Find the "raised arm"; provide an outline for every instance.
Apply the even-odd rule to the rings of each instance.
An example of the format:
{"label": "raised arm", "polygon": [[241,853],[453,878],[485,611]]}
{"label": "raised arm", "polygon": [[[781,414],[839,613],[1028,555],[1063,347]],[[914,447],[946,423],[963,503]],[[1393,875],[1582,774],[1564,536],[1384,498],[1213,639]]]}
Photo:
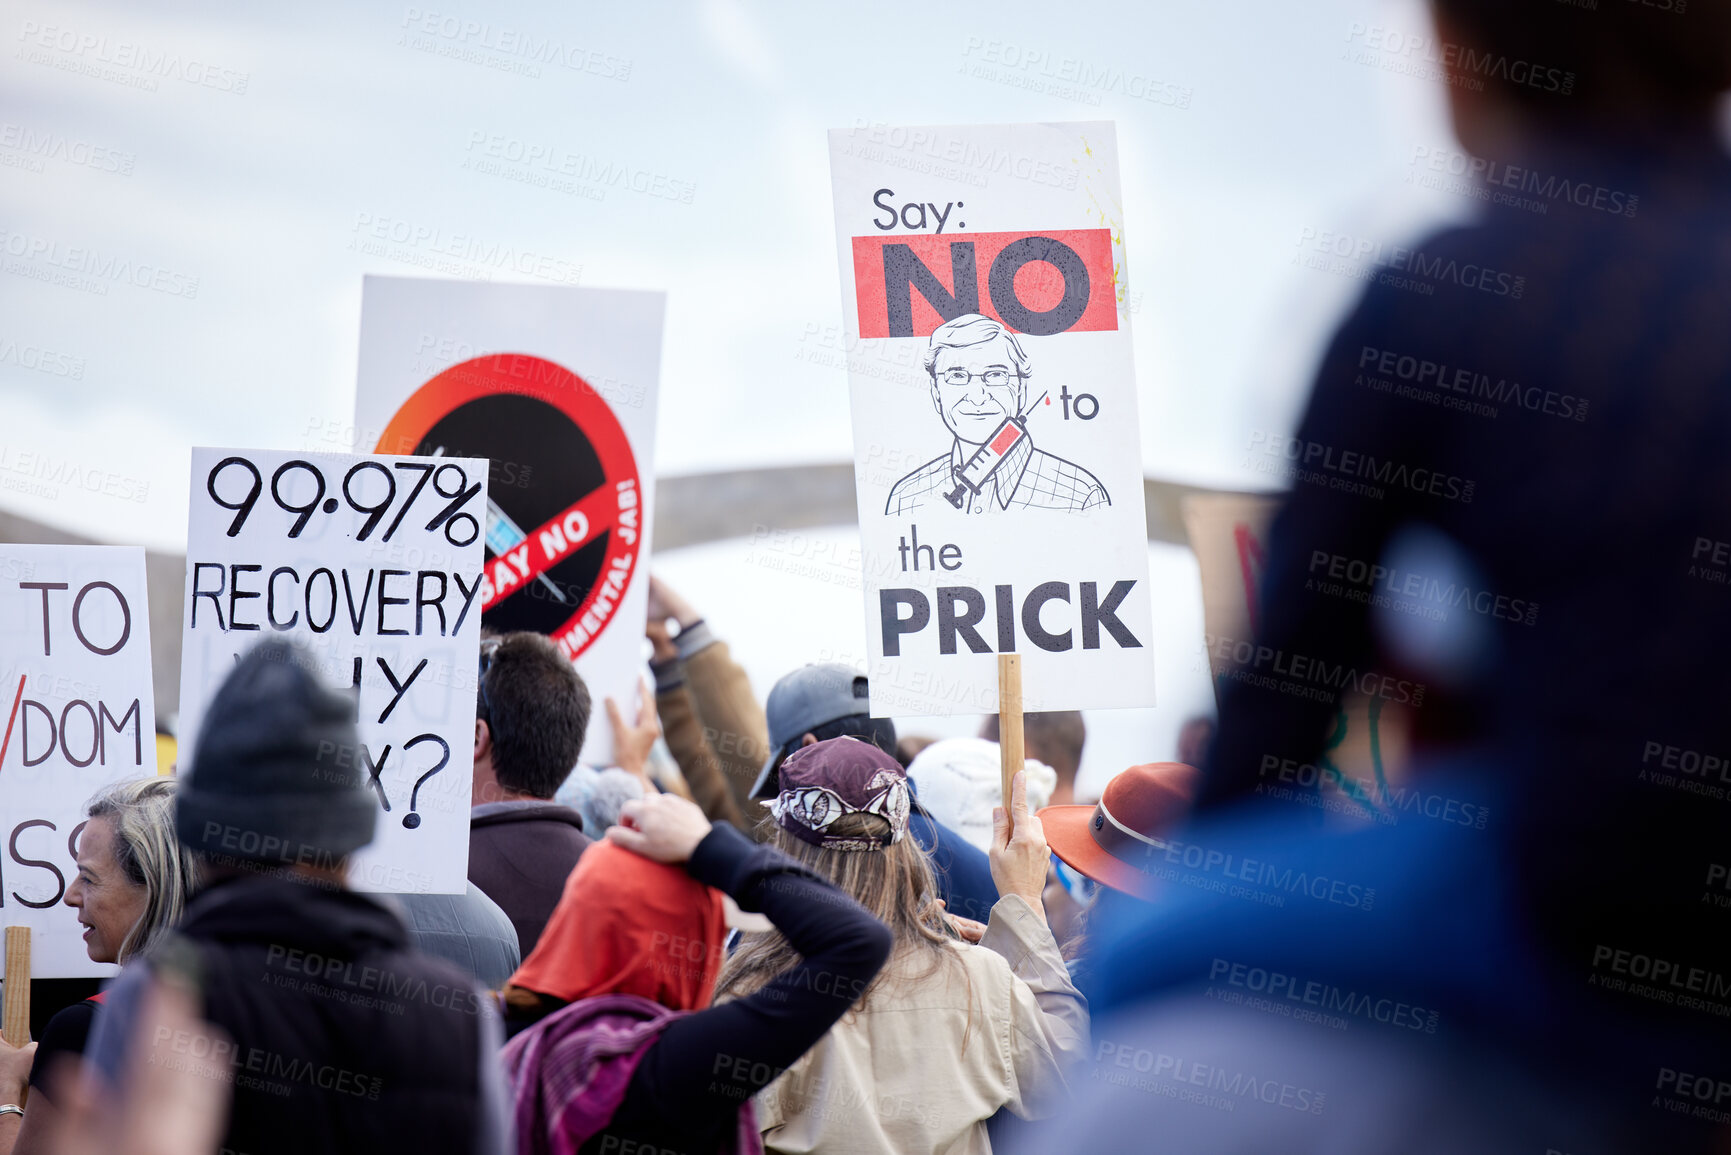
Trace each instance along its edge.
{"label": "raised arm", "polygon": [[[646,829],[614,828],[607,837],[660,861],[675,861],[694,832],[702,831],[685,865],[691,876],[732,896],[742,909],[764,913],[802,957],[801,962],[750,996],[688,1016],[670,1025],[639,1063],[615,1120],[667,1112],[708,1114],[720,1121],[733,1117],[747,1100],[813,1046],[852,1005],[886,961],[893,942],[890,932],[849,897],[775,849],[755,844],[726,823],[710,827],[696,807],[664,796],[627,805],[626,816]],[[683,806],[690,812],[678,818],[687,832],[656,844],[659,815],[643,820],[645,806],[666,810]]]}
{"label": "raised arm", "polygon": [[757,699],[744,670],[731,658],[727,644],[715,635],[700,613],[671,587],[652,576],[649,591],[649,617],[652,623],[678,622],[680,633],[672,642],[675,657],[689,691],[703,735],[750,834],[765,815],[764,806],[748,797],[768,752],[768,731],[764,709]]}
{"label": "raised arm", "polygon": [[1051,1113],[1068,1095],[1073,1067],[1086,1057],[1089,1044],[1089,1017],[1086,1000],[1074,985],[1046,919],[1041,897],[1050,856],[1039,818],[1027,808],[1025,773],[1018,771],[1013,780],[1010,816],[1015,820],[1012,832],[1003,807],[995,808],[991,869],[1002,896],[992,909],[980,944],[1005,958],[1017,980],[1010,994],[1008,1012],[1011,1026],[1010,1055],[1015,1094],[1007,1106],[1016,1114],[1031,1118]]}
{"label": "raised arm", "polygon": [[645,631],[653,646],[651,665],[656,685],[656,708],[664,729],[666,743],[689,787],[692,798],[712,821],[727,821],[742,829],[745,823],[720,764],[708,740],[675,645],[664,622],[651,618]]}

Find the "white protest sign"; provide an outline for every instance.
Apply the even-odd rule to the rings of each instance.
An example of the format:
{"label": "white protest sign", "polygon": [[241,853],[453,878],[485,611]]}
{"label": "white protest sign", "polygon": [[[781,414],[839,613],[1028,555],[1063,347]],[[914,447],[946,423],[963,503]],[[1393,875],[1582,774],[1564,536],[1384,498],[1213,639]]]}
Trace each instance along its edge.
{"label": "white protest sign", "polygon": [[75,840],[85,820],[85,804],[102,786],[126,778],[153,775],[157,772],[144,551],[137,547],[0,544],[0,832],[10,853],[0,880],[0,922],[32,929],[32,974],[39,978],[93,976],[112,973],[112,967],[89,961],[76,911],[62,904],[67,887],[76,877]]}
{"label": "white protest sign", "polygon": [[180,766],[192,767],[205,710],[239,656],[265,637],[281,637],[307,645],[326,686],[358,693],[359,748],[332,753],[339,765],[357,767],[381,810],[373,843],[356,856],[349,881],[360,890],[457,894],[465,889],[481,600],[481,541],[487,502],[487,461],[458,456],[404,457],[199,448],[193,451],[181,681]]}
{"label": "white protest sign", "polygon": [[1189,494],[1183,499],[1181,514],[1191,546],[1197,558],[1202,583],[1206,657],[1218,694],[1220,678],[1230,675],[1247,660],[1232,655],[1253,644],[1259,628],[1259,590],[1265,564],[1267,532],[1282,502],[1279,496],[1244,494]]}
{"label": "white protest sign", "polygon": [[[1261,594],[1269,531],[1284,498],[1274,495],[1234,494],[1189,494],[1182,501],[1182,516],[1200,572],[1204,607],[1204,654],[1199,656],[1197,669],[1205,658],[1218,698],[1227,682],[1240,679],[1263,688],[1308,696],[1320,687],[1280,676],[1278,659],[1271,671],[1265,665],[1272,651],[1255,644],[1261,633]],[[1364,817],[1386,801],[1389,784],[1401,785],[1410,773],[1410,721],[1403,711],[1364,693],[1349,693],[1343,698],[1323,760],[1326,770],[1288,763],[1274,769],[1266,786],[1272,798],[1319,780],[1326,793],[1345,788],[1351,799],[1342,812]]]}
{"label": "white protest sign", "polygon": [[348,433],[359,452],[444,453],[489,458],[491,466],[485,537],[487,556],[481,606],[490,629],[548,634],[574,662],[597,704],[581,759],[603,766],[612,760],[612,734],[600,702],[611,696],[633,715],[642,668],[648,581],[637,578],[650,549],[656,407],[665,295],[652,292],[369,276],[365,279],[355,425]]}
{"label": "white protest sign", "polygon": [[1021,653],[1027,710],[1149,706],[1154,701],[1154,663],[1137,401],[1124,288],[1123,222],[1113,127],[1109,122],[994,126],[833,130],[830,146],[850,381],[873,715],[990,712],[998,708],[996,653]]}

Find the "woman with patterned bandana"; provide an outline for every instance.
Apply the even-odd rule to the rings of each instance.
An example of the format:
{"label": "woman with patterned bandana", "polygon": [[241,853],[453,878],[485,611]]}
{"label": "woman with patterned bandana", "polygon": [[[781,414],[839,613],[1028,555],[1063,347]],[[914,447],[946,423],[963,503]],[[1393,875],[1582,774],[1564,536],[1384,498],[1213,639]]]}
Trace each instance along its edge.
{"label": "woman with patterned bandana", "polygon": [[[758,1119],[766,1151],[982,1155],[992,1150],[985,1122],[1003,1107],[1027,1119],[1049,1113],[1067,1098],[1073,1063],[1086,1055],[1089,1017],[1047,925],[1041,902],[1049,854],[1038,818],[1028,812],[1023,774],[1015,776],[1010,816],[996,809],[990,865],[1001,896],[984,925],[949,915],[937,899],[926,857],[906,834],[910,800],[905,770],[875,745],[844,737],[816,743],[791,754],[780,768],[780,791],[771,804],[771,843],[850,895],[891,929],[896,941],[889,961],[873,981],[860,987],[853,1008],[819,1043],[757,1097]],[[745,997],[795,966],[799,956],[778,932],[748,934],[723,968],[717,999]]]}

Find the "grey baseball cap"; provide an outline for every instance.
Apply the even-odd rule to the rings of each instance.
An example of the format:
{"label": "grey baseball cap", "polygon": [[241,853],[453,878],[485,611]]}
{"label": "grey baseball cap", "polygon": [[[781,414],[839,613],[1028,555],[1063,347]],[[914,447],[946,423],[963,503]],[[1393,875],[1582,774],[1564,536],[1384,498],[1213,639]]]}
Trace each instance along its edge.
{"label": "grey baseball cap", "polygon": [[781,759],[795,747],[804,734],[837,719],[868,712],[869,684],[867,677],[843,662],[809,664],[788,674],[778,681],[769,693],[766,708],[770,753],[751,792],[752,799],[772,798],[777,792],[775,771]]}

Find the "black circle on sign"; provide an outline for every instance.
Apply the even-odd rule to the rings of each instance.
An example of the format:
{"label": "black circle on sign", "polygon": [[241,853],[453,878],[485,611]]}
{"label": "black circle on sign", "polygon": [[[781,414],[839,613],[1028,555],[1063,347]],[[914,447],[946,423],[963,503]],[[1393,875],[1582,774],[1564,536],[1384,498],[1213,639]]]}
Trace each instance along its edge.
{"label": "black circle on sign", "polygon": [[[503,393],[481,397],[460,405],[434,424],[413,454],[490,458],[487,496],[528,535],[608,480],[591,441],[564,411],[536,398]],[[545,573],[567,600],[562,604],[540,580],[530,580],[484,614],[484,625],[503,632],[522,630],[549,633],[564,625],[595,583],[605,560],[611,531],[605,532]]]}

